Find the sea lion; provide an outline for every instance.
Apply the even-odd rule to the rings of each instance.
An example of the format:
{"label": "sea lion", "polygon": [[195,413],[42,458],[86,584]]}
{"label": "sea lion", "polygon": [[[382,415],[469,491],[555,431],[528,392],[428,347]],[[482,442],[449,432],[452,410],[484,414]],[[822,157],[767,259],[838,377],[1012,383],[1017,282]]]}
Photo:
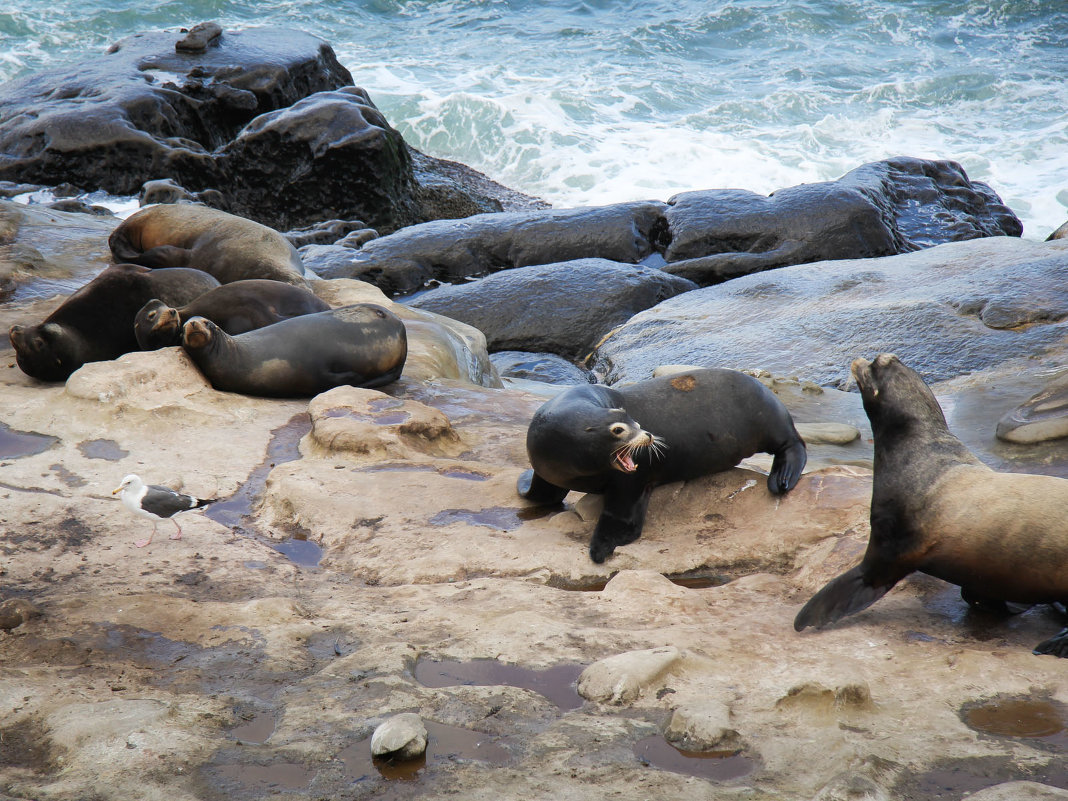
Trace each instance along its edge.
{"label": "sea lion", "polygon": [[[950,431],[938,401],[919,375],[892,354],[881,354],[872,361],[857,359],[851,364],[874,435],[874,473],[869,544],[860,564],[829,582],[805,604],[794,621],[795,630],[824,626],[870,606],[910,572],[920,571],[960,586],[962,597],[972,605],[1003,606],[1005,602],[1052,603],[1068,601],[1068,480],[1049,476],[995,472],[983,464]],[[1068,628],[1037,646],[1034,652],[1068,657]]]}
{"label": "sea lion", "polygon": [[181,344],[182,326],[195,315],[209,319],[230,335],[240,334],[298,316],[329,310],[330,305],[305,288],[273,280],[263,279],[248,279],[225,284],[203,294],[184,306],[175,309],[159,299],[152,299],[141,308],[134,321],[135,336],[143,351]]}
{"label": "sea lion", "polygon": [[199,270],[180,268],[153,270],[133,264],[121,264],[108,267],[69,297],[40,324],[29,326],[12,326],[9,336],[16,353],[18,366],[27,374],[44,381],[63,381],[86,362],[108,360],[139,349],[132,324],[139,309],[152,298],[160,298],[172,305],[182,305],[220,285],[215,278]]}
{"label": "sea lion", "polygon": [[291,243],[277,231],[254,221],[205,206],[180,203],[157,205],[141,209],[121,223],[109,236],[109,246],[116,260],[144,265],[151,268],[194,267],[208,272],[224,284],[245,279],[271,279],[299,285],[304,285],[304,267],[299,255]]}
{"label": "sea lion", "polygon": [[206,318],[195,317],[184,323],[182,346],[216,390],[266,397],[310,397],[340,385],[370,388],[387,384],[400,377],[407,354],[406,332],[403,323],[394,314],[376,304],[363,303],[294,318],[232,337]]}
{"label": "sea lion", "polygon": [[590,557],[599,564],[618,546],[635,541],[641,533],[651,492],[654,486],[727,470],[754,453],[765,452],[775,455],[767,486],[773,494],[785,493],[797,483],[807,459],[806,449],[784,404],[759,381],[741,372],[724,369],[699,369],[614,388],[601,385],[582,385],[569,388],[540,407],[528,427],[527,448],[532,468],[521,475],[516,488],[522,497],[540,504],[560,503],[569,490],[604,494],[604,508],[590,542]]}

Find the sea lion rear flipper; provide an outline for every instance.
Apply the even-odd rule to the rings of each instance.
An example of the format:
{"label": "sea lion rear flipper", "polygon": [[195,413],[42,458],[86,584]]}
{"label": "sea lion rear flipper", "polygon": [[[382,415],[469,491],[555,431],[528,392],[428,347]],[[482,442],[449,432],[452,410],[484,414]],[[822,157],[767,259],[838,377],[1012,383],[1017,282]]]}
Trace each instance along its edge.
{"label": "sea lion rear flipper", "polygon": [[1053,655],[1062,658],[1068,658],[1068,628],[1065,628],[1056,635],[1040,643],[1033,648],[1033,653],[1037,655]]}
{"label": "sea lion rear flipper", "polygon": [[592,537],[589,551],[592,560],[599,564],[612,554],[616,547],[628,544],[637,540],[641,534],[652,489],[652,483],[640,488],[635,487],[632,482],[622,482],[624,486],[609,486],[604,495],[604,509],[599,518]]}
{"label": "sea lion rear flipper", "polygon": [[771,470],[768,477],[768,489],[774,494],[783,494],[795,486],[801,475],[807,460],[807,451],[803,441],[799,439],[775,454]]}
{"label": "sea lion rear flipper", "polygon": [[826,585],[809,600],[795,618],[794,627],[797,632],[809,626],[818,628],[865,609],[884,595],[895,585],[898,579],[878,585],[871,585],[861,564],[834,579]]}
{"label": "sea lion rear flipper", "polygon": [[554,485],[546,481],[531,469],[523,472],[517,480],[517,492],[523,498],[539,505],[555,505],[561,503],[569,491]]}

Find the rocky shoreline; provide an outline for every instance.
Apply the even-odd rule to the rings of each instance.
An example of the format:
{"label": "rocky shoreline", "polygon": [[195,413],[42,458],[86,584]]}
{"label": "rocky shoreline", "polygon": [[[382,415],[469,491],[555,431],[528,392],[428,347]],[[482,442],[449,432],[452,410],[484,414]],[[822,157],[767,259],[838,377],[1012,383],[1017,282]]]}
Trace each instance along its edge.
{"label": "rocky shoreline", "polygon": [[[321,39],[292,31],[207,29],[133,37],[96,62],[0,86],[0,179],[9,198],[47,187],[74,198],[99,189],[161,203],[195,199],[282,229],[318,278],[308,284],[330,306],[375,301],[404,319],[410,350],[402,379],[380,391],[341,387],[309,400],[267,400],[214,391],[179,347],[86,364],[62,384],[43,384],[19,372],[7,342],[0,398],[0,493],[5,501],[0,549],[0,796],[31,799],[400,798],[614,798],[879,799],[1068,797],[1068,691],[1061,661],[1029,650],[1064,624],[1058,612],[1041,606],[1008,618],[967,607],[954,586],[915,574],[874,607],[824,632],[795,634],[790,621],[813,592],[861,557],[870,527],[871,428],[846,378],[850,358],[894,350],[931,382],[953,431],[993,468],[1068,477],[1065,451],[1068,242],[1023,240],[1014,214],[952,162],[899,158],[858,167],[838,181],[783,189],[766,199],[740,190],[714,190],[595,209],[550,209],[465,168],[410,150]],[[746,368],[772,387],[807,433],[810,464],[795,490],[776,499],[762,485],[770,460],[760,455],[725,473],[656,489],[643,537],[599,566],[586,556],[598,499],[572,493],[563,511],[532,508],[515,494],[529,418],[564,383],[636,381],[678,364]],[[36,322],[111,261],[106,240],[119,218],[91,210],[92,198],[51,207],[0,200],[0,324]],[[134,548],[144,524],[126,515],[109,492],[130,472],[202,497],[227,498],[211,514],[184,518],[185,538]],[[416,712],[430,733],[428,755],[407,772],[371,761],[369,736],[383,720]]]}

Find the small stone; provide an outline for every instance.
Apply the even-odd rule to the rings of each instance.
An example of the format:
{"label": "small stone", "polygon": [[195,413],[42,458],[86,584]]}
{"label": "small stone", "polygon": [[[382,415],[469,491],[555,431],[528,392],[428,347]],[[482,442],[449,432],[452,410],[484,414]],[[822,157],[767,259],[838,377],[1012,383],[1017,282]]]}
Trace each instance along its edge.
{"label": "small stone", "polygon": [[860,435],[859,429],[849,424],[831,423],[796,423],[795,427],[800,435],[807,445],[824,444],[832,444],[843,445],[848,444],[858,439]]}
{"label": "small stone", "polygon": [[664,675],[681,659],[681,652],[673,645],[659,648],[628,652],[601,660],[587,667],[579,678],[578,691],[581,696],[589,700],[620,705],[632,702]]}
{"label": "small stone", "polygon": [[996,433],[997,438],[1005,441],[1022,444],[1030,444],[1068,437],[1068,376],[1064,376],[1055,381],[1020,406],[1004,415],[997,424]]}
{"label": "small stone", "polygon": [[419,715],[414,713],[402,713],[387,720],[376,728],[371,738],[370,748],[373,756],[383,757],[387,756],[404,760],[413,759],[424,753],[427,747],[427,731]]}
{"label": "small stone", "polygon": [[737,732],[730,728],[730,710],[726,704],[713,700],[708,700],[675,708],[664,732],[666,740],[685,750],[696,751],[711,751],[737,739]]}
{"label": "small stone", "polygon": [[204,22],[196,25],[181,39],[174,45],[177,53],[201,53],[206,51],[207,47],[220,37],[222,33],[222,29],[220,25],[214,22]]}
{"label": "small stone", "polygon": [[0,603],[0,630],[9,631],[21,625],[25,622],[42,614],[40,610],[33,604],[23,599],[13,598]]}

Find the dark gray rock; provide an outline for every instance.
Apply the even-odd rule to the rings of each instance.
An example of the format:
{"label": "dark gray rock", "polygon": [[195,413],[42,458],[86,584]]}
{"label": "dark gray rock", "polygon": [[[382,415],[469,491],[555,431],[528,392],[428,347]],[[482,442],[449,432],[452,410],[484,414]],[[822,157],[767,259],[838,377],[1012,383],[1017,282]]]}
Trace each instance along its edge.
{"label": "dark gray rock", "polygon": [[595,382],[594,375],[561,357],[550,353],[531,353],[519,351],[501,351],[490,355],[492,363],[501,377],[527,380],[562,386],[578,385]]}
{"label": "dark gray rock", "polygon": [[767,197],[743,190],[714,190],[683,193],[672,198],[666,214],[671,242],[665,253],[666,270],[707,286],[750,273],[791,265],[824,260],[873,257],[898,254],[946,242],[1001,235],[1019,236],[1023,226],[987,185],[970,181],[957,163],[901,157],[863,165],[834,182],[806,184],[780,190]]}
{"label": "dark gray rock", "polygon": [[631,264],[640,262],[664,246],[664,204],[656,202],[636,202],[602,207],[484,214],[460,220],[442,220],[416,225],[369,242],[352,256],[344,272],[339,259],[334,261],[337,272],[330,277],[350,277],[372,282],[388,293],[403,294],[415,291],[433,279],[450,282],[512,268],[593,257]]}
{"label": "dark gray rock", "polygon": [[[169,179],[191,193],[219,192],[203,201],[281,230],[331,218],[357,218],[385,231],[431,219],[501,210],[502,202],[481,190],[496,186],[487,177],[411,151],[362,90],[351,86],[352,78],[325,41],[300,31],[264,28],[225,32],[209,22],[190,31],[143,33],[124,39],[103,55],[69,67],[38,73],[0,87],[0,180],[48,185],[70,182],[120,195],[137,193],[146,181]],[[498,193],[518,207],[536,207],[539,202],[498,186]]]}
{"label": "dark gray rock", "polygon": [[492,352],[507,350],[553,353],[568,359],[579,359],[587,355],[604,335],[636,314],[678,294],[696,288],[692,282],[653,268],[598,259],[579,259],[564,262],[517,268],[499,272],[473,283],[442,287],[420,295],[408,304],[413,307],[435,312],[479,328],[486,336],[488,349]]}
{"label": "dark gray rock", "polygon": [[947,379],[1021,357],[1041,354],[1068,335],[1068,287],[1063,278],[1068,262],[1068,244],[1036,243],[1015,238],[999,237],[951,244],[903,255],[876,259],[818,262],[740,278],[673,298],[632,318],[598,345],[591,368],[610,383],[647,379],[658,364],[678,364],[767,370],[780,375],[795,375],[826,385],[845,385],[853,358],[893,351],[930,382]]}
{"label": "dark gray rock", "polygon": [[299,249],[309,245],[329,245],[334,244],[345,238],[351,233],[359,233],[370,232],[374,236],[368,235],[366,241],[377,237],[377,233],[370,229],[361,220],[347,220],[333,219],[289,231],[283,234],[293,245]]}

